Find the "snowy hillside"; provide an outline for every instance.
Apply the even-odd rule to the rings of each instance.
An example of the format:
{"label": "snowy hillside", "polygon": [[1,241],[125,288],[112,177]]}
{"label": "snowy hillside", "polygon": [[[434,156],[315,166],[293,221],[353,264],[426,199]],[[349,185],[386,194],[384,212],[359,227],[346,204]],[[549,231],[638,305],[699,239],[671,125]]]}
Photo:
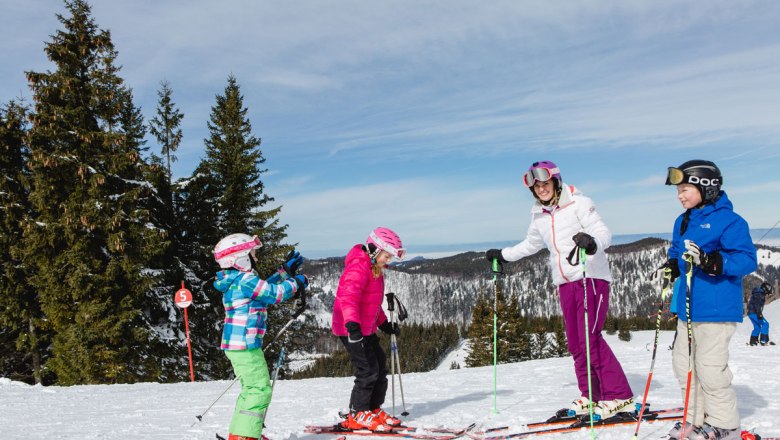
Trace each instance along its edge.
{"label": "snowy hillside", "polygon": [[[193,383],[40,387],[0,379],[0,439],[151,439],[214,439],[217,432],[225,436],[238,387],[233,387],[198,424],[196,418],[228,385],[227,381]],[[410,424],[425,426],[464,426],[475,421],[485,427],[507,424],[520,431],[527,422],[545,418],[577,395],[571,358],[557,358],[502,365],[498,369],[498,415],[491,415],[493,367],[439,371],[404,375],[403,382]],[[744,429],[754,428],[765,436],[780,436],[780,346],[750,347],[746,345],[752,327],[746,322],[740,325],[731,345],[731,365]],[[338,410],[346,407],[352,383],[350,378],[322,378],[278,382],[268,416],[266,434],[273,440],[299,439],[312,440],[331,440],[332,437],[303,434],[303,425],[310,423],[335,423]],[[623,364],[636,396],[641,396],[649,368],[653,336],[651,332],[634,332],[632,342],[621,342],[616,337],[606,336]],[[681,398],[671,367],[671,352],[666,348],[672,340],[672,332],[665,332],[662,336],[650,397],[655,407],[680,406]],[[626,440],[633,432],[633,426],[597,431],[600,440]],[[670,429],[670,423],[643,424],[640,439],[656,439]],[[765,315],[776,328],[780,323],[780,301],[766,306]],[[545,437],[551,440],[584,438],[588,435],[584,432]],[[397,410],[400,414],[400,397],[396,391]],[[777,339],[780,335],[774,330],[770,338]],[[407,349],[400,340],[400,353]]]}
{"label": "snowy hillside", "polygon": [[[396,293],[411,312],[409,321],[421,323],[468,323],[479,295],[493,295],[492,279],[487,262],[482,252],[468,252],[436,260],[409,261],[395,270],[386,271],[386,291]],[[613,281],[610,287],[610,314],[620,317],[653,315],[658,307],[654,303],[658,287],[650,278],[655,269],[665,261],[669,243],[661,239],[648,238],[634,242],[610,247],[607,251]],[[546,250],[505,266],[506,275],[500,279],[505,294],[518,297],[522,313],[526,316],[543,316],[560,315],[560,308],[556,289],[552,281],[548,252]],[[329,327],[333,300],[343,266],[343,258],[306,261],[305,272],[314,276],[314,287],[311,291],[316,296],[311,302],[311,312],[322,327]],[[774,283],[777,279],[780,266],[780,250],[763,246],[759,251],[759,270],[745,280],[748,289],[760,282],[750,278],[755,275]]]}

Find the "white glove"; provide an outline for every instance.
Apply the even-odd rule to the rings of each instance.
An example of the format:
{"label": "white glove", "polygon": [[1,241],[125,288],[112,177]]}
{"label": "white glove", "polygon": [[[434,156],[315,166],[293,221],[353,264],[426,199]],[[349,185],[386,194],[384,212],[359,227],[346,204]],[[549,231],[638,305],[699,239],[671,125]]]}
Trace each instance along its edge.
{"label": "white glove", "polygon": [[694,264],[698,266],[702,266],[702,260],[706,259],[706,255],[696,243],[690,240],[684,240],[684,243],[686,250],[685,254],[690,255]]}

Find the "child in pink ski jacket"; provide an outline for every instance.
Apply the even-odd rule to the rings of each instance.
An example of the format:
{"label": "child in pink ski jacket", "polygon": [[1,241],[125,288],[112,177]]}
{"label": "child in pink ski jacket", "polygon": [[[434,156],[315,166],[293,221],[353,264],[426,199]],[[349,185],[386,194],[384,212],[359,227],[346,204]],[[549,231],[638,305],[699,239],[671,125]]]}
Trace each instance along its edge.
{"label": "child in pink ski jacket", "polygon": [[[500,262],[516,261],[546,248],[550,251],[549,259],[554,283],[558,286],[559,296],[566,331],[567,347],[573,358],[580,395],[570,406],[570,411],[579,414],[589,413],[592,404],[588,394],[592,394],[593,412],[604,419],[633,408],[633,394],[622,367],[601,333],[607,314],[611,276],[605,250],[611,243],[611,233],[595,209],[593,202],[573,186],[564,184],[558,167],[550,161],[535,162],[523,176],[523,182],[537,200],[531,210],[532,216],[526,239],[515,246],[487,251],[486,256],[489,261],[496,259]],[[581,266],[569,264],[567,256],[578,247],[586,249],[586,276],[589,332],[590,366],[588,366],[585,329],[583,275]],[[589,391],[588,368],[591,372],[591,386]]]}
{"label": "child in pink ski jacket", "polygon": [[387,374],[386,357],[375,331],[379,329],[388,334],[399,334],[398,324],[391,325],[382,309],[384,286],[383,268],[393,259],[402,259],[405,253],[400,238],[390,229],[381,227],[373,230],[364,245],[355,245],[346,256],[344,271],[339,280],[332,318],[332,333],[339,337],[348,352],[356,376],[350,400],[350,412],[348,418],[342,425],[348,429],[367,429],[375,431],[387,431],[402,422],[381,409],[387,389]]}

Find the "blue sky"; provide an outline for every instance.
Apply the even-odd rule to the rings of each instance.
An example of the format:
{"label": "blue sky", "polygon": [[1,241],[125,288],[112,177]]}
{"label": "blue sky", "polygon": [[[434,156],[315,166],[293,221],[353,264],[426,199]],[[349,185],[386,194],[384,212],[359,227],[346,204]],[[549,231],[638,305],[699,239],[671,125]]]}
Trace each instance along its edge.
{"label": "blue sky", "polygon": [[[437,245],[523,239],[527,227],[532,197],[519,178],[532,161],[551,159],[561,167],[564,180],[581,188],[591,198],[615,234],[667,232],[681,210],[672,187],[663,186],[666,168],[693,158],[712,159],[723,169],[726,192],[753,228],[770,228],[780,217],[780,1],[492,1],[304,1],[94,0],[93,14],[100,28],[111,30],[124,77],[148,119],[154,115],[160,80],[169,80],[183,118],[184,138],[174,170],[175,178],[189,175],[203,155],[208,115],[229,74],[236,75],[270,171],[265,177],[268,194],[283,206],[281,218],[304,254],[315,256],[342,254],[379,224],[396,230],[411,250]],[[53,0],[19,0],[0,3],[0,101],[30,96],[23,71],[51,69],[42,47],[59,26],[54,14],[65,12],[62,2]]]}

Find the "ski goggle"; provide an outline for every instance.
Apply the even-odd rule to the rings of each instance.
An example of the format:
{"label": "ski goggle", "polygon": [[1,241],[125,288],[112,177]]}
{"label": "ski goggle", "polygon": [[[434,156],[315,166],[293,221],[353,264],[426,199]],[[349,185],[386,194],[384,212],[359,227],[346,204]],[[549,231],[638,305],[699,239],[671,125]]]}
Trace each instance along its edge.
{"label": "ski goggle", "polygon": [[676,167],[669,167],[666,181],[666,185],[679,185],[677,184],[687,183],[695,185],[700,185],[705,187],[710,186],[717,186],[721,184],[721,180],[717,178],[709,179],[711,178],[701,178],[697,176],[688,174]]}
{"label": "ski goggle", "polygon": [[393,257],[399,260],[402,260],[406,254],[406,250],[403,248],[395,248],[383,240],[377,235],[373,232],[371,232],[370,237],[379,248],[384,251],[388,253]]}
{"label": "ski goggle", "polygon": [[526,187],[532,187],[536,181],[545,182],[551,179],[554,174],[560,173],[559,169],[556,167],[554,168],[535,168],[528,171],[523,175],[523,182]]}

